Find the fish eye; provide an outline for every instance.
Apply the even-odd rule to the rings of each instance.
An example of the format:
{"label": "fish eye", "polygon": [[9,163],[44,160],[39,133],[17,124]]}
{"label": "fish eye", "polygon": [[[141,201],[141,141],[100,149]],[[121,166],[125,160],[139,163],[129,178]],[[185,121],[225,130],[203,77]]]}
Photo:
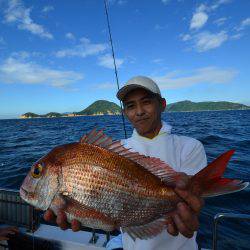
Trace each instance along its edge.
{"label": "fish eye", "polygon": [[31,171],[32,177],[37,178],[39,178],[41,175],[43,167],[43,164],[37,164],[34,168],[32,172]]}

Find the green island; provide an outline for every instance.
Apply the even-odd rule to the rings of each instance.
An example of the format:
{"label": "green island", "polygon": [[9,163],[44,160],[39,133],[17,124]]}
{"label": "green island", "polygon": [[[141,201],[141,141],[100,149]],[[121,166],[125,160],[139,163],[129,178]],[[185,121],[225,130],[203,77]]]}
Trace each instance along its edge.
{"label": "green island", "polygon": [[243,104],[228,102],[224,101],[214,102],[208,101],[210,102],[194,102],[187,100],[183,101],[177,102],[176,103],[168,104],[165,111],[170,112],[186,112],[205,111],[212,111],[231,110],[245,110],[250,109],[250,106],[245,105]]}
{"label": "green island", "polygon": [[62,117],[67,117],[86,116],[106,115],[116,115],[120,114],[120,107],[116,104],[113,102],[108,101],[104,100],[98,100],[93,103],[86,108],[79,112],[66,113],[62,113],[52,112],[42,115],[37,114],[29,112],[26,113],[21,115],[20,118],[43,118]]}
{"label": "green island", "polygon": [[[104,100],[98,100],[93,103],[86,108],[79,112],[65,113],[52,112],[42,115],[37,114],[29,112],[21,115],[20,118],[42,118],[65,117],[87,116],[106,115],[120,115],[120,107],[116,103]],[[219,102],[194,102],[186,100],[187,101],[182,101],[173,103],[166,106],[165,112],[184,112],[207,111],[231,110],[245,110],[250,109],[250,106],[244,105],[242,104],[223,101]]]}

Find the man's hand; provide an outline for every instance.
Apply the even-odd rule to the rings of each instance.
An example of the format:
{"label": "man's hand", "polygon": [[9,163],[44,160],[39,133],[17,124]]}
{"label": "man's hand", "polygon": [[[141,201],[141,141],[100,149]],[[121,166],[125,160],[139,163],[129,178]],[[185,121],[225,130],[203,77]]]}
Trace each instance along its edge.
{"label": "man's hand", "polygon": [[14,227],[3,227],[5,228],[0,228],[0,241],[5,240],[9,240],[10,235],[14,235],[18,233],[18,228]]}
{"label": "man's hand", "polygon": [[54,222],[63,230],[65,230],[71,227],[73,232],[74,231],[75,232],[80,230],[81,224],[80,222],[76,220],[72,220],[71,225],[70,225],[67,221],[67,218],[65,213],[61,210],[58,211],[58,213],[57,218],[55,215],[52,210],[48,209],[45,213],[44,215],[44,219],[49,222]]}
{"label": "man's hand", "polygon": [[185,201],[177,203],[177,208],[171,215],[167,220],[167,224],[168,228],[167,229],[168,233],[174,236],[178,235],[180,233],[189,239],[193,236],[194,232],[198,230],[199,225],[198,216],[202,207],[203,207],[204,203],[203,199],[198,195],[193,194],[189,189],[190,180],[189,176],[183,173],[181,178],[177,183],[175,188],[175,192]]}

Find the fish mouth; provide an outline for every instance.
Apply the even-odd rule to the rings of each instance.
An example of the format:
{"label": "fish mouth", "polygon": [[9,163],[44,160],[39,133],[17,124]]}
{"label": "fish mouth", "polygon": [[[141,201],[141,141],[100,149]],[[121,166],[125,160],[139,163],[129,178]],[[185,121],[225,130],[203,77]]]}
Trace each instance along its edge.
{"label": "fish mouth", "polygon": [[23,199],[27,197],[32,196],[32,193],[28,192],[27,190],[22,187],[20,187],[20,195],[22,199],[23,197]]}

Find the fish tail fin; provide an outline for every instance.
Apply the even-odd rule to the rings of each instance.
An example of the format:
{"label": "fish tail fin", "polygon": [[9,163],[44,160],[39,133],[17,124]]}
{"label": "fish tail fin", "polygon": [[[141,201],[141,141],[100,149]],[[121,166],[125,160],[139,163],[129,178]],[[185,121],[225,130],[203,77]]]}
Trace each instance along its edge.
{"label": "fish tail fin", "polygon": [[226,178],[222,178],[222,176],[232,155],[234,154],[235,150],[231,150],[224,153],[217,158],[206,167],[200,171],[191,178],[191,189],[194,193],[198,193],[202,195],[202,197],[210,197],[236,192],[244,189],[248,186],[249,182],[244,182],[240,180],[235,180]]}

